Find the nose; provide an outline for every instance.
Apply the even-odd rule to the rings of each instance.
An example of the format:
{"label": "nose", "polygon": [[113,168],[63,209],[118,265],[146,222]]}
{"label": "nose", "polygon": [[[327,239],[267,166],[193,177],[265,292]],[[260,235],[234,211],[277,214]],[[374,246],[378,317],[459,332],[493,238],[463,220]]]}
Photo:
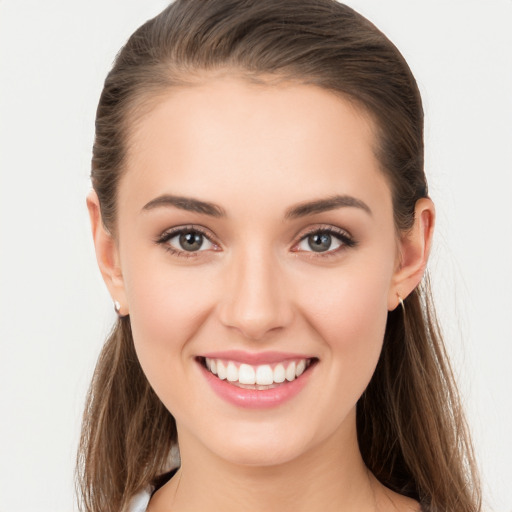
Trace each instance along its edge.
{"label": "nose", "polygon": [[225,276],[223,290],[223,295],[218,307],[220,321],[227,327],[238,330],[245,338],[252,340],[263,340],[272,331],[277,331],[286,327],[291,323],[293,316],[293,310],[292,303],[288,298],[290,294],[275,257],[269,254],[262,254],[263,251],[253,251],[251,255],[247,252],[231,262]]}

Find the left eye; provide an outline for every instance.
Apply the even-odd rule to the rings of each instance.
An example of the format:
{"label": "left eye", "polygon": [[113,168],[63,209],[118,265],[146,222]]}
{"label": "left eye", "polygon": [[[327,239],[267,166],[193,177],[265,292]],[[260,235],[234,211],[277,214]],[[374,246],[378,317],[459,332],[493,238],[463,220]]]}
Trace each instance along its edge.
{"label": "left eye", "polygon": [[333,231],[320,230],[309,234],[302,239],[297,246],[298,250],[310,252],[324,253],[333,251],[345,245],[350,246],[352,242],[348,236],[332,232]]}
{"label": "left eye", "polygon": [[212,242],[201,232],[194,230],[183,230],[181,231],[167,234],[161,241],[166,243],[174,249],[178,251],[193,252],[201,251],[214,248]]}

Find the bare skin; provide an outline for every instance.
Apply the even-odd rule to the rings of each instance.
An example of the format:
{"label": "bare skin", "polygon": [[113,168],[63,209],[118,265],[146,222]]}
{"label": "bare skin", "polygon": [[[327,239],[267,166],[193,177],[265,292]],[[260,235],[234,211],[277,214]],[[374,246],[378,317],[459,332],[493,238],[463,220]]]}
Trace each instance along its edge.
{"label": "bare skin", "polygon": [[[390,189],[374,155],[375,143],[373,121],[349,103],[320,88],[298,84],[254,85],[242,79],[211,77],[196,86],[171,90],[156,99],[152,108],[133,127],[125,174],[120,182],[116,239],[103,229],[94,192],[88,199],[99,265],[112,297],[121,303],[121,314],[130,314],[136,350],[143,369],[154,390],[177,421],[182,470],[152,498],[148,512],[223,511],[337,511],[416,511],[420,505],[383,487],[366,469],[358,449],[355,415],[356,403],[372,376],[380,354],[387,314],[419,284],[427,263],[434,222],[434,207],[428,198],[417,202],[415,226],[408,234],[396,235]],[[249,409],[231,404],[212,391],[197,360],[209,350],[236,350],[252,353],[275,351],[306,355],[315,359],[306,385],[295,397],[273,408]],[[164,198],[171,196],[215,204],[217,215],[182,208]],[[334,205],[299,211],[303,204],[336,197],[344,199]],[[196,248],[186,247],[175,229],[184,227],[196,236]],[[324,246],[315,247],[311,233],[322,234]]]}
{"label": "bare skin", "polygon": [[[189,512],[204,510],[261,512],[306,511],[338,512],[342,511],[419,512],[420,508],[416,501],[395,493],[381,485],[363,464],[357,449],[351,454],[340,453],[337,462],[332,459],[331,445],[339,445],[339,439],[333,439],[315,451],[287,464],[277,466],[254,468],[235,466],[226,467],[219,477],[212,478],[206,463],[203,468],[204,458],[191,459],[198,464],[182,467],[170,482],[158,491],[150,501],[148,512]],[[186,478],[189,472],[193,474],[193,479]]]}

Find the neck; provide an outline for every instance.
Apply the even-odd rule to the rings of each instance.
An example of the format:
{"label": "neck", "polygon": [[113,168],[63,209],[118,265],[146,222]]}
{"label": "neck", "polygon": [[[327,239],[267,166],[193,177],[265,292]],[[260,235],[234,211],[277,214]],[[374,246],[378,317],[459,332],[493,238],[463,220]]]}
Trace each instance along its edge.
{"label": "neck", "polygon": [[178,512],[195,510],[261,512],[282,512],[284,502],[287,510],[298,512],[327,511],[345,512],[354,511],[375,511],[375,497],[373,479],[363,462],[358,448],[354,417],[353,428],[338,432],[293,460],[273,465],[257,466],[235,464],[217,456],[189,438],[186,433],[180,433],[181,468],[177,475],[153,497],[149,512],[167,511]]}

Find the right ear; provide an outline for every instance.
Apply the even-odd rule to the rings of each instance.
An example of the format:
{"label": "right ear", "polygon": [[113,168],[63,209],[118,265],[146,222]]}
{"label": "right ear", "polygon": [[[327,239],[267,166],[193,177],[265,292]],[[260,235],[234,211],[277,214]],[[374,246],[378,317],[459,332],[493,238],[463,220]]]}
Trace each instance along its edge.
{"label": "right ear", "polygon": [[121,270],[118,247],[114,238],[111,234],[105,227],[102,221],[99,200],[95,191],[91,190],[87,197],[87,203],[95,248],[97,262],[103,278],[106,285],[114,302],[119,304],[120,308],[117,312],[122,316],[128,314],[127,309],[127,304],[123,278]]}

